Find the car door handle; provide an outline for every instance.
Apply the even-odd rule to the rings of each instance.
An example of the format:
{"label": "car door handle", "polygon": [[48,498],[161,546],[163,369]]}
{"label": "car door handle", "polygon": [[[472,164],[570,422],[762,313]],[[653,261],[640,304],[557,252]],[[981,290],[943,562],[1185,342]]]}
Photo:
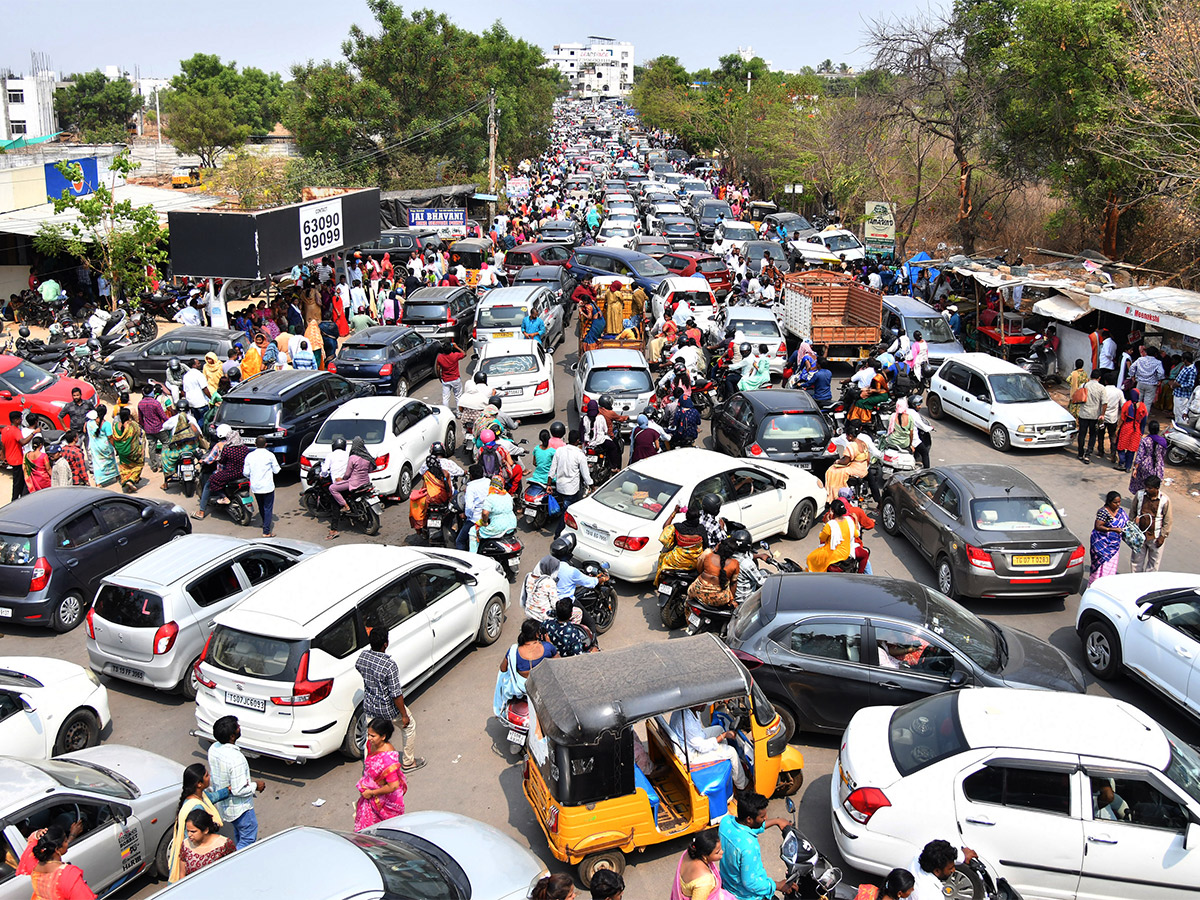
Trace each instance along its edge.
{"label": "car door handle", "polygon": [[119,538],[116,543],[120,546],[125,546],[129,543],[127,538]]}
{"label": "car door handle", "polygon": [[981,826],[993,826],[996,824],[992,820],[984,818],[968,817],[965,822]]}
{"label": "car door handle", "polygon": [[900,689],[901,685],[893,681],[887,681],[885,682],[881,682],[878,686],[889,689]]}
{"label": "car door handle", "polygon": [[1183,645],[1176,645],[1174,649],[1177,654],[1185,659],[1189,659],[1193,658],[1193,652]]}
{"label": "car door handle", "polygon": [[802,673],[806,671],[802,666],[793,664],[786,664],[781,667],[787,671],[799,673]]}
{"label": "car door handle", "polygon": [[1090,843],[1104,844],[1109,845],[1114,845],[1119,842],[1115,839],[1111,838],[1106,835],[1089,835],[1087,839]]}
{"label": "car door handle", "polygon": [[66,561],[67,566],[74,567],[78,565],[78,559],[73,558]]}

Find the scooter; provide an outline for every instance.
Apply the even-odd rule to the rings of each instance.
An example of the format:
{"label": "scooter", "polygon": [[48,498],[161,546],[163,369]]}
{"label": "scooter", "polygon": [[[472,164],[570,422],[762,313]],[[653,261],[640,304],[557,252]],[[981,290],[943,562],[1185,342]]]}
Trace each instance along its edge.
{"label": "scooter", "polygon": [[[365,534],[372,536],[378,534],[381,526],[382,502],[370,484],[346,493],[348,511],[344,513],[351,521],[361,525]],[[317,466],[310,468],[306,477],[306,487],[301,493],[300,500],[313,515],[326,514],[332,516],[335,510],[335,501],[329,491],[329,487],[333,480],[322,474]]]}
{"label": "scooter", "polygon": [[1165,436],[1168,443],[1167,461],[1174,465],[1181,465],[1191,462],[1200,462],[1200,430],[1192,425],[1173,422],[1172,428]]}
{"label": "scooter", "polygon": [[451,496],[447,502],[438,504],[430,503],[427,507],[424,534],[429,546],[441,546],[454,547],[461,526],[465,500],[460,477],[454,480]]}
{"label": "scooter", "polygon": [[551,511],[551,500],[554,494],[546,486],[536,482],[528,481],[525,486],[522,494],[523,512],[524,519],[531,524],[534,529],[539,530],[545,527],[550,520],[562,515],[562,507],[554,497],[555,511]]}
{"label": "scooter", "polygon": [[1044,339],[1039,338],[1030,346],[1028,355],[1016,360],[1016,364],[1030,374],[1044,382],[1059,383],[1057,356],[1047,347]]}
{"label": "scooter", "polygon": [[[174,473],[169,475],[164,474],[164,479],[168,486],[172,481],[181,483],[184,496],[190,499],[195,493],[199,484],[200,466],[200,459],[196,450],[185,450],[180,455]],[[158,448],[160,456],[162,452],[161,441]]]}
{"label": "scooter", "polygon": [[242,478],[225,486],[220,494],[230,502],[226,504],[220,504],[227,512],[231,520],[239,526],[249,526],[253,518],[255,502],[251,492],[248,479]]}
{"label": "scooter", "polygon": [[530,721],[528,698],[523,696],[512,698],[506,702],[500,720],[502,724],[507,727],[507,739],[515,752],[520,753],[525,749]]}
{"label": "scooter", "polygon": [[657,596],[661,621],[665,627],[671,630],[678,629],[684,625],[687,607],[686,594],[689,586],[695,579],[695,570],[664,569],[660,572]]}
{"label": "scooter", "polygon": [[520,569],[521,554],[524,548],[515,531],[502,536],[491,538],[485,538],[480,542],[477,553],[497,560],[503,568],[510,583],[515,583]]}

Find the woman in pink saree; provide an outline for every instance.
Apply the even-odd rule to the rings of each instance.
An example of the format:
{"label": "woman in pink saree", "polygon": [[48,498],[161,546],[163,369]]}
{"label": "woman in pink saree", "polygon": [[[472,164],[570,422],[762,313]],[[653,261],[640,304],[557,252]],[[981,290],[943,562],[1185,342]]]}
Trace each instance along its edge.
{"label": "woman in pink saree", "polygon": [[355,785],[361,796],[356,805],[354,828],[356,832],[405,812],[404,796],[407,786],[399,754],[390,742],[394,727],[392,721],[384,718],[374,718],[369,724],[367,730],[367,754],[364,764],[364,775]]}

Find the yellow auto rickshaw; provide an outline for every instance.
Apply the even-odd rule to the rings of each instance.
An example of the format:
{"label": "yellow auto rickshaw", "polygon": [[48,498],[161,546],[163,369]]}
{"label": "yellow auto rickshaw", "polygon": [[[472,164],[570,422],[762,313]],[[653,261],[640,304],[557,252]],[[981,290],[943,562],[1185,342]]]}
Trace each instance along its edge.
{"label": "yellow auto rickshaw", "polygon": [[466,280],[469,287],[474,288],[478,283],[483,262],[491,264],[493,257],[491,241],[487,239],[469,238],[462,238],[454,243],[449,250],[451,267],[463,266],[466,271]]}
{"label": "yellow auto rickshaw", "polygon": [[747,204],[745,215],[750,224],[757,230],[767,216],[777,212],[778,208],[777,204],[771,201],[752,201]]}
{"label": "yellow auto rickshaw", "polygon": [[195,186],[201,184],[201,172],[199,166],[189,165],[175,166],[172,171],[171,182],[172,188],[183,188]]}
{"label": "yellow auto rickshaw", "polygon": [[696,753],[684,738],[684,713],[699,710],[701,720],[737,735],[725,744],[734,748],[748,778],[748,789],[770,796],[794,794],[802,784],[803,756],[788,744],[782,720],[741,663],[714,634],[709,634],[548,661],[534,669],[526,683],[531,718],[522,788],[556,858],[577,867],[581,881],[588,887],[595,872],[604,868],[623,872],[627,853],[706,829],[729,813],[733,792],[733,762],[722,754]]}

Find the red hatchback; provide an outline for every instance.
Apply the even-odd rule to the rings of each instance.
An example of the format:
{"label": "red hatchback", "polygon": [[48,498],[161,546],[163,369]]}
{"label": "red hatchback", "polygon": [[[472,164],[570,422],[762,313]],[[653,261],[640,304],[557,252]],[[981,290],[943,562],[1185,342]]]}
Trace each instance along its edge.
{"label": "red hatchback", "polygon": [[529,266],[563,266],[571,256],[571,247],[560,243],[544,242],[528,242],[518,245],[504,255],[503,269],[509,283],[520,269]]}
{"label": "red hatchback", "polygon": [[719,299],[723,299],[732,290],[732,278],[724,260],[713,254],[701,251],[676,251],[660,257],[659,262],[670,271],[672,275],[682,277],[698,275],[704,277]]}
{"label": "red hatchback", "polygon": [[62,407],[71,402],[71,390],[77,387],[81,390],[84,399],[95,399],[96,391],[90,384],[76,379],[57,376],[36,365],[16,356],[0,354],[0,424],[7,425],[11,411],[23,412],[28,409],[38,418],[37,425],[44,430],[49,429],[61,430],[67,427],[61,416]]}

